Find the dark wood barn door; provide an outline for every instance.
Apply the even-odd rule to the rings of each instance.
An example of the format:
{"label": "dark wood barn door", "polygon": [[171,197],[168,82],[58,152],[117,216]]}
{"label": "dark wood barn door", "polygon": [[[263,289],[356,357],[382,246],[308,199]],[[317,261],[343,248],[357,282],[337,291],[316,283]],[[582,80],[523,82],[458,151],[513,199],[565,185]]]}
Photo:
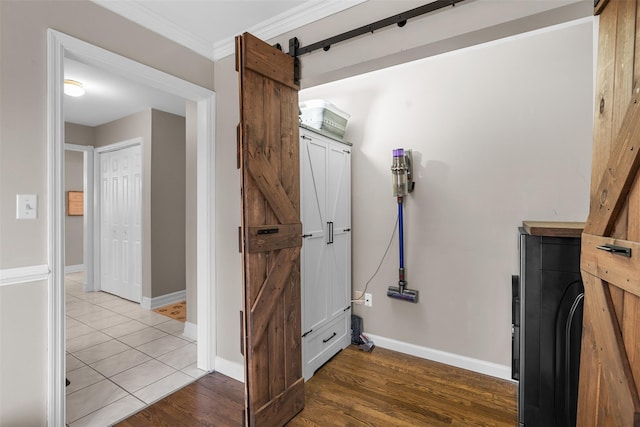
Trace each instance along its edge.
{"label": "dark wood barn door", "polygon": [[[585,295],[577,426],[640,426],[640,402],[639,398],[640,374],[640,184],[637,177],[640,164],[640,36],[637,24],[640,14],[636,0],[612,1],[600,0],[594,13],[600,14],[600,33],[599,38],[590,213],[583,235],[581,263]],[[631,250],[630,254],[625,253],[623,247]]]}
{"label": "dark wood barn door", "polygon": [[298,120],[298,86],[294,82],[294,59],[247,33],[236,38],[236,64],[240,82],[240,123],[238,135],[239,146],[238,153],[242,179],[242,228],[243,278],[244,282],[243,339],[245,362],[245,423],[250,426],[281,426],[302,410],[304,403],[304,383],[302,375],[301,331],[300,257],[301,237]]}

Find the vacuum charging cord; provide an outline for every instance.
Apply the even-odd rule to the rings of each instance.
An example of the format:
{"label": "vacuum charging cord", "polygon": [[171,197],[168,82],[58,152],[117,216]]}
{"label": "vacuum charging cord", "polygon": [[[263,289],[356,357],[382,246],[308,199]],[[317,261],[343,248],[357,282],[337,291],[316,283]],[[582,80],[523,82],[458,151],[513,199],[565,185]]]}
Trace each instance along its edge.
{"label": "vacuum charging cord", "polygon": [[364,300],[364,296],[366,292],[371,281],[375,278],[379,271],[388,253],[396,233],[398,226],[399,217],[396,217],[396,219],[391,235],[390,239],[383,255],[375,271],[365,284],[364,289],[359,297],[351,300],[352,303],[362,301]]}

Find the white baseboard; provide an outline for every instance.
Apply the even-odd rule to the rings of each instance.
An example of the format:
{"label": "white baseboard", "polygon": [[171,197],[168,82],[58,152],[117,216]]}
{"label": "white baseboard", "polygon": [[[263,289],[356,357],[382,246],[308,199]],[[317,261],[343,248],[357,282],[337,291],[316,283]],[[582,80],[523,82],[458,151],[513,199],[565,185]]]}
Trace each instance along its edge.
{"label": "white baseboard", "polygon": [[215,371],[232,378],[240,382],[244,382],[244,365],[240,363],[228,361],[228,360],[216,356],[215,361]]}
{"label": "white baseboard", "polygon": [[6,269],[0,270],[0,286],[5,286],[38,281],[47,280],[49,277],[50,270],[48,265],[36,265],[32,266]]}
{"label": "white baseboard", "polygon": [[186,290],[181,290],[183,291],[179,291],[152,298],[142,296],[141,307],[145,309],[150,310],[167,305],[187,300],[186,299]]}
{"label": "white baseboard", "polygon": [[453,366],[506,380],[513,381],[511,377],[511,368],[507,366],[472,358],[412,344],[371,334],[365,332],[365,335],[373,340],[375,345],[384,348]]}
{"label": "white baseboard", "polygon": [[80,265],[75,265],[65,266],[65,274],[67,274],[79,272],[83,272],[84,270],[84,264],[78,264]]}
{"label": "white baseboard", "polygon": [[[510,367],[454,354],[382,337],[367,333],[365,334],[372,339],[377,346],[388,349],[465,369],[487,375],[511,381],[511,369]],[[229,361],[219,357],[215,357],[215,371],[244,383],[244,364]],[[187,324],[185,324],[185,336],[187,331]]]}
{"label": "white baseboard", "polygon": [[189,322],[185,322],[185,328],[184,326],[183,336],[184,336],[189,339],[193,340],[197,340],[197,325],[193,323]]}

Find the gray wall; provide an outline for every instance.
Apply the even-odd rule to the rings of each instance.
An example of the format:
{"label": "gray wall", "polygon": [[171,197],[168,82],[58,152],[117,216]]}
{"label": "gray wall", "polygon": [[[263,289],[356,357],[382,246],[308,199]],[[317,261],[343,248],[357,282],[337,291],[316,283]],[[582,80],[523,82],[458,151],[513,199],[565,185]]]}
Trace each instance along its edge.
{"label": "gray wall", "polygon": [[[387,29],[333,46],[328,52],[319,51],[301,57],[302,87],[307,88],[417,59],[431,57],[452,50],[460,59],[454,75],[465,84],[468,92],[460,92],[455,79],[440,75],[452,92],[448,93],[437,92],[442,98],[433,101],[448,106],[460,106],[474,99],[473,105],[493,104],[492,94],[473,84],[475,58],[460,49],[569,20],[592,15],[592,5],[587,1],[539,14],[523,21],[518,13],[522,8],[514,8],[513,21],[489,25],[492,9],[499,3],[477,2],[465,5],[465,10],[476,10],[462,19],[454,16],[462,7],[414,19],[403,29]],[[422,289],[425,302],[414,307],[403,306],[391,308],[381,292],[383,287],[398,283],[391,263],[387,268],[386,279],[379,283],[373,308],[367,316],[381,315],[364,326],[386,337],[499,365],[509,364],[509,275],[515,271],[514,258],[517,250],[513,217],[494,228],[491,217],[483,213],[482,222],[475,225],[484,233],[510,233],[510,253],[497,270],[479,269],[475,277],[484,277],[463,284],[452,276],[433,285],[434,277],[423,279],[414,275],[411,283]],[[237,342],[240,331],[236,318],[242,304],[241,256],[237,252],[237,227],[240,223],[239,175],[235,167],[236,145],[235,127],[239,120],[236,70],[234,58],[230,56],[215,62],[215,84],[217,96],[216,158],[216,206],[225,206],[216,212],[217,284],[225,284],[218,287],[218,357],[242,364]],[[363,176],[371,172],[385,177],[375,198],[380,203],[367,213],[359,208],[354,209],[354,254],[363,251],[368,255],[354,257],[353,276],[358,290],[364,276],[371,273],[370,263],[379,260],[378,245],[368,247],[369,241],[362,235],[355,235],[356,228],[369,224],[365,216],[394,206],[389,201],[389,153],[376,151],[376,159],[368,159],[368,153],[354,153],[354,205],[361,202],[360,196],[373,193],[363,183]],[[303,46],[408,9],[414,2],[367,2],[268,41],[286,46],[290,37],[298,37]],[[588,61],[593,40],[587,32],[582,33],[575,51],[566,49],[567,61],[586,67],[578,70],[581,87],[572,87],[582,96],[574,100],[577,115],[591,108],[592,86],[583,80],[592,76],[593,64]],[[465,162],[479,174],[510,180],[499,159],[509,152],[497,148],[511,144],[512,133],[499,134],[501,139],[492,142],[491,151],[475,157],[463,152],[454,153],[456,162]],[[427,118],[421,115],[403,129],[390,124],[385,128],[386,144],[415,146],[428,132],[415,128]],[[383,89],[370,88],[361,92],[348,94],[359,99],[361,123],[352,126],[363,133],[377,120],[386,124],[386,116],[365,119],[368,103]],[[464,302],[454,307],[460,318],[450,325],[430,311],[431,305],[441,302],[451,309],[453,294],[461,296]],[[432,142],[445,144],[441,136],[452,128],[465,128],[465,121],[450,121],[457,116],[453,112],[449,120],[430,124],[429,135],[436,133]],[[515,201],[501,197],[499,190],[493,200],[500,204],[466,206],[466,209],[496,212]],[[446,195],[446,205],[437,207],[441,210],[465,209],[463,192]],[[590,148],[590,113],[579,122],[581,143]],[[406,94],[400,104],[389,105],[389,111],[403,111],[411,105],[422,105],[423,101]],[[530,70],[509,67],[510,72],[520,72],[528,76],[540,67],[553,67],[554,56],[547,56],[544,63],[533,63]],[[500,129],[512,123],[503,121],[500,116],[492,116],[482,123],[483,129]],[[422,197],[420,210],[411,212],[413,222],[426,217],[434,207],[423,203],[429,198]],[[582,197],[578,210],[561,216],[584,218],[589,197],[580,190]],[[386,240],[392,231],[385,228],[369,229],[371,238]],[[464,251],[467,258],[472,256],[455,230],[456,242],[448,251]],[[549,93],[547,98],[530,108],[543,109],[563,95]],[[504,89],[500,94],[504,108],[511,111],[522,104],[513,105]],[[413,266],[420,262],[419,244],[413,240],[411,256]],[[437,84],[427,72],[408,81]],[[500,72],[500,66],[488,61],[482,63],[488,74]],[[517,216],[519,220],[538,216],[536,210],[522,210]],[[540,129],[551,126],[546,115],[537,123]],[[492,161],[491,171],[480,166],[486,157]],[[422,146],[424,163],[433,155]],[[545,80],[534,80],[537,89],[544,89]],[[450,135],[448,144],[461,144],[460,140]],[[481,242],[474,242],[475,253],[482,251]],[[435,173],[436,162],[429,165],[428,174]],[[423,237],[425,227],[434,227],[426,223],[419,226]],[[483,296],[478,305],[470,296]],[[401,141],[396,137],[400,130],[406,138]],[[510,63],[511,59],[501,56],[501,62]],[[492,84],[500,88],[500,81],[491,80]],[[444,273],[439,270],[437,280],[443,279]],[[471,341],[463,339],[476,332]],[[437,293],[441,289],[447,292],[442,297]],[[424,191],[435,191],[425,184]],[[487,294],[498,298],[491,301]],[[544,78],[556,78],[545,73]],[[428,92],[423,98],[433,97]]]}
{"label": "gray wall", "polygon": [[[75,266],[83,264],[83,216],[69,216],[66,211],[65,220],[65,266]],[[65,198],[68,191],[84,191],[84,153],[79,151],[75,151],[65,150]],[[67,206],[65,202],[65,210]]]}
{"label": "gray wall", "polygon": [[[83,254],[84,216],[67,216],[65,218],[65,266],[75,266],[83,264]],[[83,179],[84,171],[84,156],[83,152],[66,150],[65,153],[65,191],[84,191],[84,183]],[[65,142],[71,144],[89,146],[95,146],[95,128],[73,123],[65,123]]]}
{"label": "gray wall", "polygon": [[391,237],[398,206],[391,190],[391,153],[394,148],[414,149],[416,190],[405,199],[405,264],[408,287],[421,292],[418,305],[390,299],[386,295],[387,286],[398,286],[398,233],[377,276],[370,282],[366,291],[373,294],[373,307],[354,306],[354,312],[363,317],[365,332],[506,367],[501,372],[511,375],[511,274],[518,274],[517,229],[527,219],[555,221],[585,221],[588,214],[593,112],[592,23],[587,21],[570,27],[523,35],[303,90],[300,99],[327,99],[351,114],[345,137],[352,143],[353,291],[362,290],[376,269]]}
{"label": "gray wall", "polygon": [[[2,0],[0,4],[0,61],[2,68],[0,75],[0,208],[0,269],[21,268],[48,264],[47,221],[47,133],[46,89],[47,29],[52,28],[209,89],[213,89],[213,63],[194,52],[141,27],[86,0],[60,1],[18,1]],[[0,425],[44,425],[46,417],[47,387],[47,307],[48,293],[46,281],[0,286]],[[15,220],[15,198],[18,193],[38,194],[39,211],[37,220]]]}
{"label": "gray wall", "polygon": [[188,101],[186,104],[186,115],[185,122],[186,128],[185,173],[185,273],[187,296],[187,322],[194,324],[197,323],[197,232],[197,169],[197,136],[196,127],[197,107],[196,103]]}
{"label": "gray wall", "polygon": [[151,297],[151,277],[148,273],[152,271],[150,242],[151,230],[151,223],[149,219],[151,214],[151,194],[149,187],[151,176],[151,109],[147,109],[140,112],[96,127],[96,148],[136,138],[141,136],[143,142],[141,147],[143,183],[142,196],[142,216],[143,220],[142,239],[142,297]]}
{"label": "gray wall", "polygon": [[186,140],[185,118],[180,116],[152,109],[148,109],[103,125],[96,127],[96,148],[138,137],[142,137],[143,177],[143,256],[143,277],[142,296],[150,298],[160,296],[185,289],[185,201],[185,160]]}
{"label": "gray wall", "polygon": [[185,289],[185,157],[186,149],[185,118],[156,110],[152,110],[151,191],[151,261],[152,265],[151,276],[151,297],[157,297]]}
{"label": "gray wall", "polygon": [[71,144],[90,146],[95,146],[96,131],[95,127],[87,126],[74,123],[65,122],[65,142]]}

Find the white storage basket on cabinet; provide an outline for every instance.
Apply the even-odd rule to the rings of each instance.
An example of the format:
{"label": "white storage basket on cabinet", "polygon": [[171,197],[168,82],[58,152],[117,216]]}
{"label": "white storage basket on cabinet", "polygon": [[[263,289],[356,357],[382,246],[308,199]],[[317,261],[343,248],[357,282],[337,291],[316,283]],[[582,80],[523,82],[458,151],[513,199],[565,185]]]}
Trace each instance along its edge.
{"label": "white storage basket on cabinet", "polygon": [[316,129],[328,132],[340,138],[344,136],[348,120],[351,115],[339,109],[327,101],[318,99],[301,102],[299,105],[300,109],[300,119],[302,124]]}

